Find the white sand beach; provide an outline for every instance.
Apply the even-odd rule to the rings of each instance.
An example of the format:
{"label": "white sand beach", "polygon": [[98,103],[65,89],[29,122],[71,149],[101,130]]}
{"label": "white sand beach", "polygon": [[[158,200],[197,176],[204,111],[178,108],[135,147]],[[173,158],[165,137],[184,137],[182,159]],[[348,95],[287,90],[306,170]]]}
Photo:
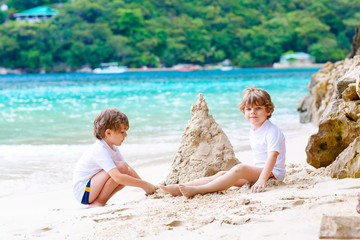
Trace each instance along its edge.
{"label": "white sand beach", "polygon": [[[73,196],[70,183],[48,192],[42,193],[30,193],[5,196],[0,198],[0,239],[233,239],[318,239],[322,215],[339,216],[359,216],[355,210],[357,202],[357,195],[360,190],[360,181],[356,179],[333,179],[328,176],[326,169],[315,169],[306,163],[305,147],[310,136],[316,129],[305,124],[297,136],[287,136],[287,175],[284,182],[269,181],[266,191],[262,193],[251,193],[248,185],[241,188],[232,188],[222,192],[196,196],[189,199],[182,197],[173,197],[160,191],[150,196],[145,196],[141,190],[128,187],[116,194],[105,207],[101,208],[90,209],[77,203]],[[152,165],[140,166],[136,168],[141,177],[154,183],[162,183],[169,172],[172,159]],[[245,163],[251,163],[251,151],[246,151],[236,152],[236,158]]]}

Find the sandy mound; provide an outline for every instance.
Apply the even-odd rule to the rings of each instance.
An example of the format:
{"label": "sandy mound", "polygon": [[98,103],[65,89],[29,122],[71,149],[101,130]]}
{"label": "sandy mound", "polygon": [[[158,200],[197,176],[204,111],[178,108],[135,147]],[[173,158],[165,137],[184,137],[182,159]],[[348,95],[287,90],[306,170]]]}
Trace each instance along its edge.
{"label": "sandy mound", "polygon": [[228,138],[221,128],[216,122],[212,116],[208,114],[209,112],[205,99],[203,98],[203,94],[199,93],[197,102],[191,107],[191,119],[188,123],[182,136],[180,146],[172,164],[172,169],[166,180],[166,184],[184,183],[199,178],[213,175],[222,170],[228,170],[233,166],[239,163],[235,156],[232,146]]}

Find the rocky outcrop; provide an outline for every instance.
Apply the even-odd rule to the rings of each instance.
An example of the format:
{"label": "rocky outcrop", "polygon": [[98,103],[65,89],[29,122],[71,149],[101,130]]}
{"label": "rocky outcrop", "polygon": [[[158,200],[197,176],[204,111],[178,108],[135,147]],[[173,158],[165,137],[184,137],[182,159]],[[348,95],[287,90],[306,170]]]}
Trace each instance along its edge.
{"label": "rocky outcrop", "polygon": [[300,114],[300,123],[307,123],[312,121],[312,113],[310,110],[310,108],[313,102],[313,97],[311,93],[310,93],[304,97],[298,102],[297,106],[297,110]]}
{"label": "rocky outcrop", "polygon": [[317,168],[321,167],[325,167],[331,164],[342,151],[347,148],[352,141],[358,136],[360,135],[360,128],[359,124],[355,123],[348,119],[343,117],[331,119],[324,121],[319,125],[319,129],[318,133],[311,136],[308,143],[307,148],[306,146],[307,161],[309,164]]}
{"label": "rocky outcrop", "polygon": [[[332,63],[328,62],[324,67],[316,73],[312,75],[311,80],[308,86],[308,89],[310,93],[300,100],[296,109],[300,112],[300,122],[304,123],[308,122],[312,122],[317,125],[319,124],[322,119],[328,117],[329,107],[330,103],[338,99],[348,100],[349,93],[355,93],[350,91],[355,85],[357,77],[356,73],[359,69],[359,63],[360,59],[358,55],[353,59],[346,59],[343,61]],[[345,90],[345,99],[342,98]],[[359,98],[355,96],[353,100]],[[350,89],[346,89],[350,86]]]}
{"label": "rocky outcrop", "polygon": [[349,177],[354,178],[360,178],[360,137],[357,137],[345,150],[341,152],[331,166],[331,173],[332,177],[337,178],[345,178]]}
{"label": "rocky outcrop", "polygon": [[312,102],[312,121],[320,126],[318,133],[311,136],[306,149],[308,163],[315,167],[325,167],[331,164],[341,152],[349,146],[360,133],[360,94],[358,84],[359,84],[360,62],[360,56],[356,56],[352,59],[348,59],[334,64],[328,63],[326,67],[313,76],[310,84],[311,88]]}
{"label": "rocky outcrop", "polygon": [[346,217],[342,216],[331,216],[323,215],[321,223],[320,231],[319,236],[320,239],[359,239],[360,233],[360,217],[354,216],[350,216]]}
{"label": "rocky outcrop", "polygon": [[[350,58],[334,63],[327,63],[323,68],[313,75],[308,86],[309,94],[302,99],[298,104],[297,108],[300,113],[300,122],[312,122],[320,127],[318,132],[310,137],[306,150],[307,158],[307,162],[316,168],[325,167],[331,164],[335,161],[341,161],[342,163],[334,164],[333,177],[344,177],[345,175],[349,177],[360,177],[359,174],[352,174],[354,164],[345,164],[346,160],[339,160],[342,153],[360,134],[360,73],[360,34],[360,30],[358,27],[356,36],[354,37],[353,50],[349,56],[354,58]],[[349,158],[351,154],[344,157]]]}
{"label": "rocky outcrop", "polygon": [[357,55],[360,55],[360,27],[357,27],[355,30],[355,34],[353,38],[352,49],[350,53],[348,54],[347,58],[352,58]]}
{"label": "rocky outcrop", "polygon": [[168,184],[184,183],[199,178],[213,175],[219,171],[223,170],[227,170],[240,162],[235,157],[235,155],[232,146],[228,138],[219,125],[217,124],[212,116],[208,114],[209,112],[205,99],[203,98],[203,94],[199,94],[197,102],[191,107],[191,119],[188,123],[182,136],[180,146],[172,164],[171,171],[168,176],[165,183]]}

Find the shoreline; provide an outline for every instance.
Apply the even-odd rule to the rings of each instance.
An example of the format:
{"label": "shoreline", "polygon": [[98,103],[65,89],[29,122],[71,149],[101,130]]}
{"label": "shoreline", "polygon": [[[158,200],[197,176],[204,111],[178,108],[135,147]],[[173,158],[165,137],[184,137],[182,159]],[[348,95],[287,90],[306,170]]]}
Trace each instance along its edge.
{"label": "shoreline", "polygon": [[319,68],[323,68],[326,64],[327,63],[322,63],[304,64],[299,64],[287,65],[279,63],[274,63],[272,68],[275,69],[306,69]]}
{"label": "shoreline", "polygon": [[315,64],[299,66],[272,66],[270,65],[266,67],[254,67],[250,68],[234,67],[227,68],[217,67],[215,68],[211,67],[211,68],[200,66],[196,66],[192,68],[179,68],[175,67],[161,68],[127,68],[126,71],[119,73],[116,72],[112,73],[94,73],[92,68],[85,68],[79,69],[60,71],[61,72],[56,71],[52,72],[53,71],[45,72],[47,71],[31,72],[25,72],[21,69],[14,69],[0,68],[0,76],[11,75],[39,74],[52,74],[56,73],[60,74],[71,73],[83,73],[106,74],[122,74],[128,72],[173,72],[171,71],[180,72],[185,72],[208,71],[214,71],[227,72],[235,70],[246,69],[262,69],[264,68],[277,70],[286,69],[316,69],[321,68],[326,65],[322,63],[320,64]]}
{"label": "shoreline", "polygon": [[[196,196],[190,199],[183,197],[173,197],[158,191],[154,195],[146,196],[140,189],[128,187],[118,193],[102,208],[89,209],[77,203],[72,194],[70,183],[63,184],[63,186],[46,192],[34,193],[29,192],[0,197],[0,209],[2,213],[0,220],[0,238],[5,239],[94,239],[121,239],[238,239],[318,239],[322,214],[345,216],[356,216],[357,194],[360,190],[358,179],[333,179],[327,176],[326,169],[315,169],[306,163],[306,155],[304,150],[309,137],[315,129],[310,128],[298,135],[287,139],[287,175],[284,182],[268,182],[266,192],[253,194],[246,185],[241,188],[232,188],[222,192]],[[172,161],[165,161],[147,165],[139,165],[136,169],[142,178],[156,184],[164,180],[169,172]],[[243,163],[251,163],[251,151],[240,151],[235,153],[236,157]]]}

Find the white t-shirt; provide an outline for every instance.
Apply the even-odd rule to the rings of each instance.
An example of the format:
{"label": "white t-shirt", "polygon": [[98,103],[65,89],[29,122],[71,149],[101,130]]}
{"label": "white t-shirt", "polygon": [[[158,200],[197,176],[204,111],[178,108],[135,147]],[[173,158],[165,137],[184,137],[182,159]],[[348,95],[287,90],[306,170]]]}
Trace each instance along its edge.
{"label": "white t-shirt", "polygon": [[285,157],[286,153],[285,138],[281,131],[278,127],[268,120],[266,120],[261,127],[256,130],[250,129],[250,143],[254,159],[254,163],[256,167],[264,168],[267,158],[268,152],[275,151],[279,153],[273,171],[275,178],[282,181],[285,177],[286,170],[285,169]]}
{"label": "white t-shirt", "polygon": [[112,169],[116,168],[115,162],[125,161],[120,152],[117,146],[113,145],[114,150],[109,147],[107,143],[103,140],[97,140],[82,156],[78,162],[75,169],[73,177],[73,191],[76,199],[81,202],[87,184],[90,179],[97,173],[102,170],[108,172]]}

